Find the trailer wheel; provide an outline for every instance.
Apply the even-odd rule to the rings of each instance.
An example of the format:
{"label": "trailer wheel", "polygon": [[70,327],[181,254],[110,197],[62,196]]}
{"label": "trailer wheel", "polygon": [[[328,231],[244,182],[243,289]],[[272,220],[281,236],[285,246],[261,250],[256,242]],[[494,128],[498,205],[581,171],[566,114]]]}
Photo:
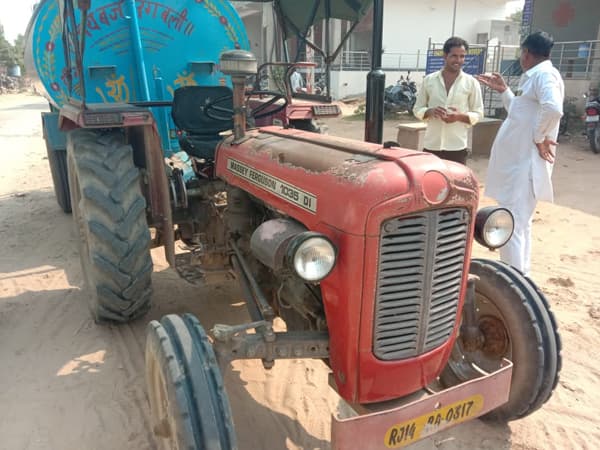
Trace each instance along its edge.
{"label": "trailer wheel", "polygon": [[133,163],[132,147],[124,143],[124,137],[120,131],[100,132],[80,129],[70,132],[67,137],[67,152],[68,174],[74,219],[79,236],[78,245],[84,279],[89,295],[89,305],[95,321],[127,322],[144,314],[150,309],[152,263],[150,252],[150,236],[145,215],[146,203],[141,191],[139,170]]}
{"label": "trailer wheel", "polygon": [[145,356],[146,366],[146,379],[149,396],[154,433],[161,447],[167,449],[206,450],[228,450],[237,448],[229,401],[225,391],[221,374],[211,345],[203,328],[195,317],[189,314],[182,315],[169,315],[162,318],[160,322],[154,320],[148,325]]}
{"label": "trailer wheel", "polygon": [[521,418],[530,414],[542,406],[550,397],[558,382],[561,365],[561,343],[554,316],[545,297],[532,281],[513,268],[501,262],[479,259],[473,259],[469,271],[480,278],[475,285],[475,302],[478,325],[484,339],[476,350],[466,350],[458,337],[447,365],[439,378],[443,385],[450,386],[478,377],[479,373],[474,365],[488,372],[496,371],[504,357],[511,360],[514,364],[508,403],[482,417],[493,420],[506,421]]}
{"label": "trailer wheel", "polygon": [[47,154],[52,177],[54,190],[57,201],[63,212],[68,214],[71,213],[71,202],[69,190],[66,150],[53,150],[47,145]]}

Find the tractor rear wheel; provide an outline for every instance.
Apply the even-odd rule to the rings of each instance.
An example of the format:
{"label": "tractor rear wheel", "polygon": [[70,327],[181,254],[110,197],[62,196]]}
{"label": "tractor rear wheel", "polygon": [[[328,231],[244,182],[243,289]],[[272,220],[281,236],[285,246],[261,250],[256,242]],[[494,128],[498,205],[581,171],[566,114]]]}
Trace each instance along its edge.
{"label": "tractor rear wheel", "polygon": [[210,450],[229,450],[237,448],[229,401],[225,391],[222,378],[212,346],[203,328],[195,317],[189,314],[182,315],[169,315],[162,318],[160,322],[154,320],[148,325],[145,356],[146,366],[146,379],[149,396],[154,433],[161,447],[165,449]]}
{"label": "tractor rear wheel", "polygon": [[478,326],[483,338],[477,350],[466,350],[458,337],[447,365],[439,378],[443,385],[450,386],[481,376],[476,367],[490,373],[498,369],[503,358],[511,360],[514,364],[508,402],[483,417],[488,419],[502,421],[514,420],[529,415],[543,405],[550,397],[558,382],[561,365],[561,343],[554,316],[545,297],[532,281],[513,268],[501,262],[479,259],[473,259],[469,271],[480,278],[475,284],[475,307]]}
{"label": "tractor rear wheel", "polygon": [[69,192],[68,175],[67,165],[66,150],[52,150],[48,144],[47,147],[47,154],[52,177],[54,190],[57,201],[64,213],[71,213],[71,201]]}
{"label": "tractor rear wheel", "polygon": [[124,142],[124,135],[119,131],[100,132],[80,129],[70,132],[67,137],[67,157],[71,202],[75,224],[79,235],[78,244],[84,279],[89,295],[89,305],[95,321],[127,322],[144,314],[150,309],[152,263],[150,252],[150,236],[146,218],[146,203],[141,191],[139,169],[134,165],[132,148]]}

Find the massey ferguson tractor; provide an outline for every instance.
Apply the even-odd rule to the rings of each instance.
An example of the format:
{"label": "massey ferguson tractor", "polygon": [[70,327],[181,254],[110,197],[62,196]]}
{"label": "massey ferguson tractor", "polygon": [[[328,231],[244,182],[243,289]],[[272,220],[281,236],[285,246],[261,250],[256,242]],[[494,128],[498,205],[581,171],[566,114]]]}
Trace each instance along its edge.
{"label": "massey ferguson tractor", "polygon": [[[233,359],[260,359],[267,370],[279,359],[318,358],[331,369],[331,384],[356,414],[332,418],[331,445],[334,449],[390,449],[404,447],[443,429],[477,417],[506,421],[526,417],[547,402],[559,379],[561,346],[556,323],[544,295],[529,278],[501,262],[470,258],[473,240],[495,250],[510,239],[513,227],[511,211],[490,207],[478,210],[479,183],[467,167],[396,146],[323,135],[287,126],[254,126],[258,121],[286,110],[289,96],[248,88],[258,68],[240,20],[230,4],[221,0],[93,0],[46,0],[37,7],[28,32],[30,64],[35,68],[54,108],[44,119],[44,134],[50,149],[65,134],[68,183],[64,176],[65,161],[54,158],[57,197],[68,195],[79,237],[79,249],[91,313],[97,322],[125,322],[142,317],[150,309],[152,269],[151,248],[163,245],[167,260],[187,281],[205,285],[223,283],[234,275],[244,296],[250,319],[249,323],[217,323],[207,332],[192,314],[168,315],[147,325],[146,376],[154,434],[162,447],[176,449],[238,449],[230,408],[221,373]],[[327,17],[346,18],[351,8],[358,16],[366,13],[371,1],[327,1]],[[278,0],[275,7],[281,16],[294,10],[294,1]],[[375,21],[381,24],[382,5],[375,0]],[[275,330],[274,318],[284,319],[286,330]],[[321,20],[319,0],[309,18]]]}

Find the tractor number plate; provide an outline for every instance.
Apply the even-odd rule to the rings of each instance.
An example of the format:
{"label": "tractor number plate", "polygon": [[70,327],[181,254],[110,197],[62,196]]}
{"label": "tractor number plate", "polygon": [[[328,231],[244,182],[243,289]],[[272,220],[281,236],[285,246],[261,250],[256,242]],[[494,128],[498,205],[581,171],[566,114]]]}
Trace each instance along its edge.
{"label": "tractor number plate", "polygon": [[596,115],[594,116],[587,116],[586,118],[586,122],[599,122],[600,120],[600,116]]}
{"label": "tractor number plate", "polygon": [[504,359],[501,367],[496,371],[437,392],[423,391],[418,399],[408,403],[403,399],[365,406],[360,404],[358,408],[352,408],[356,414],[345,418],[332,414],[331,445],[332,450],[383,450],[403,448],[440,431],[488,413],[506,402],[509,398],[512,370],[512,363]]}
{"label": "tractor number plate", "polygon": [[394,425],[388,429],[384,439],[385,446],[390,449],[394,449],[403,447],[413,443],[423,438],[436,433],[444,429],[478,416],[484,404],[484,400],[482,395],[475,395],[466,399],[456,402],[413,419]]}

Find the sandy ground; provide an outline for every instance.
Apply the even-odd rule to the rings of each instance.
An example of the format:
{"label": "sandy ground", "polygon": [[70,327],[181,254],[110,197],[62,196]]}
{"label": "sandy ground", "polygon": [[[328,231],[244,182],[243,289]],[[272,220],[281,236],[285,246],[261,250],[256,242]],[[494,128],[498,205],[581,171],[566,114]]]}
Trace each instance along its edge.
{"label": "sandy ground", "polygon": [[[62,213],[55,202],[38,115],[47,108],[42,98],[24,95],[0,96],[0,148],[2,152],[0,182],[0,450],[67,449],[154,449],[143,372],[143,354],[146,323],[167,313],[193,312],[207,327],[215,322],[240,323],[247,317],[235,288],[200,289],[187,284],[165,265],[160,250],[155,251],[154,306],[147,317],[130,325],[101,327],[89,320],[71,217]],[[539,204],[534,227],[533,276],[548,297],[557,315],[562,334],[564,363],[559,389],[543,409],[527,418],[502,427],[473,420],[417,444],[410,448],[459,450],[476,449],[600,449],[599,391],[600,305],[600,198],[597,191],[600,171],[600,155],[593,155],[579,136],[562,143],[554,180],[557,193],[556,204]],[[338,398],[327,385],[327,371],[323,363],[311,361],[279,362],[267,373],[259,362],[237,362],[225,375],[241,450],[329,449],[329,418],[338,406]],[[362,123],[337,120],[329,121],[330,134],[362,138]],[[477,160],[470,163],[483,180],[486,160]],[[395,139],[394,122],[386,123],[385,140]],[[496,254],[478,248],[475,255],[496,258]]]}

